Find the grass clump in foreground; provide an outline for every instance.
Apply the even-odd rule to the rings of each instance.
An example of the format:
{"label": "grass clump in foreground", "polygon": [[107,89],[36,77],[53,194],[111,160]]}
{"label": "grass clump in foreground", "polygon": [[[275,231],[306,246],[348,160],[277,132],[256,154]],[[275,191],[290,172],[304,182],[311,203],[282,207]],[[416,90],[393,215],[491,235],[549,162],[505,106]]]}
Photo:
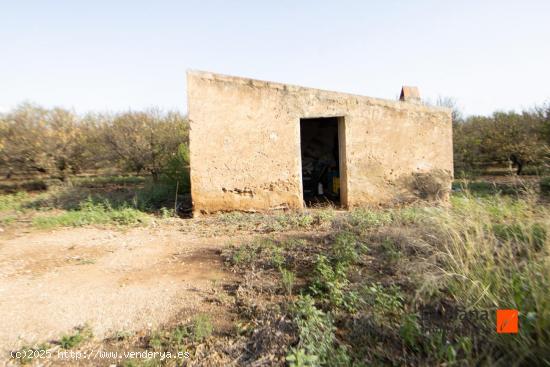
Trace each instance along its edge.
{"label": "grass clump in foreground", "polygon": [[64,349],[71,349],[76,347],[93,337],[92,331],[90,327],[86,325],[86,326],[78,328],[74,332],[69,334],[63,335],[59,341],[60,347]]}
{"label": "grass clump in foreground", "polygon": [[485,349],[489,360],[500,360],[505,357],[523,364],[548,364],[550,360],[550,298],[547,293],[550,288],[550,209],[538,203],[533,196],[518,200],[498,196],[482,199],[475,199],[470,196],[453,197],[453,208],[434,218],[434,224],[440,228],[437,232],[442,284],[452,300],[468,309],[491,309],[491,316],[486,325],[487,330],[494,329],[494,309],[519,309],[519,334],[515,336],[488,333]]}
{"label": "grass clump in foreground", "polygon": [[[308,237],[260,238],[231,250],[226,257],[230,266],[248,281],[242,284],[236,298],[240,308],[248,311],[242,315],[260,326],[266,316],[257,311],[263,296],[270,314],[269,326],[277,324],[275,320],[291,319],[292,328],[272,328],[273,335],[286,335],[287,345],[279,352],[270,348],[271,342],[254,340],[254,349],[272,351],[274,360],[292,366],[433,365],[544,365],[550,361],[550,219],[550,209],[532,195],[475,197],[466,192],[451,197],[451,206],[381,210],[360,209],[334,218],[332,228],[322,234],[312,234]],[[519,313],[519,333],[515,335],[497,334],[495,322],[496,309],[517,309]],[[247,301],[256,312],[245,307]]]}
{"label": "grass clump in foreground", "polygon": [[105,224],[128,225],[133,225],[146,222],[149,218],[146,214],[136,209],[129,207],[124,207],[114,208],[110,206],[108,202],[100,203],[96,203],[91,200],[87,200],[80,203],[78,210],[70,210],[58,215],[50,216],[41,216],[33,218],[33,226],[44,229],[62,226],[71,226],[75,227],[93,224]]}
{"label": "grass clump in foreground", "polygon": [[20,210],[25,201],[29,200],[29,195],[25,192],[18,192],[14,194],[6,194],[0,195],[0,212],[13,210],[14,211]]}

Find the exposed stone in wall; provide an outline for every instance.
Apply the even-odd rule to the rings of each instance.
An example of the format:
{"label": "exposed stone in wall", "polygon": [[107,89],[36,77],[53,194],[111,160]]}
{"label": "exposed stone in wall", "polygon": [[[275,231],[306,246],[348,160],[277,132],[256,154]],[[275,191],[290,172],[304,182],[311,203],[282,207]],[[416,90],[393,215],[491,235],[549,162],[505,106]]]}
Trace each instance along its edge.
{"label": "exposed stone in wall", "polygon": [[[300,118],[329,117],[343,117],[343,135],[341,141],[345,143],[340,152],[341,183],[344,206],[349,207],[372,204],[384,204],[422,196],[418,188],[412,184],[414,176],[422,182],[423,175],[443,171],[447,177],[452,177],[452,132],[450,110],[425,106],[420,104],[380,99],[200,72],[188,72],[188,95],[190,126],[191,189],[195,213],[231,210],[263,210],[279,208],[303,208],[301,174],[300,135]],[[445,199],[445,195],[436,194],[434,199]]]}

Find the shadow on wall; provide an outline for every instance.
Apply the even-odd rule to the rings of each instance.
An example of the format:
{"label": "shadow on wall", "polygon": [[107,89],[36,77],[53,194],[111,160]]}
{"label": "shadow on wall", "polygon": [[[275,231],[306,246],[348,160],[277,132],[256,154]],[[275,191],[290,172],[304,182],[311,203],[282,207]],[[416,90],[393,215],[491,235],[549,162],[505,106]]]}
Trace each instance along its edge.
{"label": "shadow on wall", "polygon": [[406,188],[397,195],[399,203],[404,203],[416,201],[419,199],[429,201],[446,201],[449,199],[451,190],[452,178],[451,171],[439,169],[435,169],[427,172],[420,172],[398,178],[399,186]]}

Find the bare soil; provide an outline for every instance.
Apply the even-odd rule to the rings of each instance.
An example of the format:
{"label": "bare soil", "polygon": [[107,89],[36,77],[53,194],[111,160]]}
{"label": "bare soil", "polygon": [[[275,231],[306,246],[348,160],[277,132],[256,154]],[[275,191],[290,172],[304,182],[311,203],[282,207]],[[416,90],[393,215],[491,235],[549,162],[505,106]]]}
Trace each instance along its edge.
{"label": "bare soil", "polygon": [[205,301],[224,284],[231,281],[231,274],[224,272],[220,252],[229,239],[223,236],[203,237],[185,229],[179,220],[165,220],[151,226],[124,230],[89,227],[27,232],[9,231],[0,234],[0,354],[29,345],[55,339],[77,327],[88,323],[96,338],[106,338],[118,332],[133,332],[146,329],[153,329],[169,321],[185,310],[192,315],[209,306]]}

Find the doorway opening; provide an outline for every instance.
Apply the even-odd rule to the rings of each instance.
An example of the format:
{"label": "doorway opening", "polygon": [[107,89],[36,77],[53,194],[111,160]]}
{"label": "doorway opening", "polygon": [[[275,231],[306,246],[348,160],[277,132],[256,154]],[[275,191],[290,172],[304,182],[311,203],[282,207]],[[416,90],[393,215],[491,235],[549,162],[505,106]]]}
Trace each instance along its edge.
{"label": "doorway opening", "polygon": [[343,126],[343,119],[336,117],[329,117],[325,118],[306,118],[300,119],[300,134],[302,181],[303,198],[306,206],[313,206],[327,204],[341,206],[342,202],[341,197],[341,187],[340,146],[341,126]]}

